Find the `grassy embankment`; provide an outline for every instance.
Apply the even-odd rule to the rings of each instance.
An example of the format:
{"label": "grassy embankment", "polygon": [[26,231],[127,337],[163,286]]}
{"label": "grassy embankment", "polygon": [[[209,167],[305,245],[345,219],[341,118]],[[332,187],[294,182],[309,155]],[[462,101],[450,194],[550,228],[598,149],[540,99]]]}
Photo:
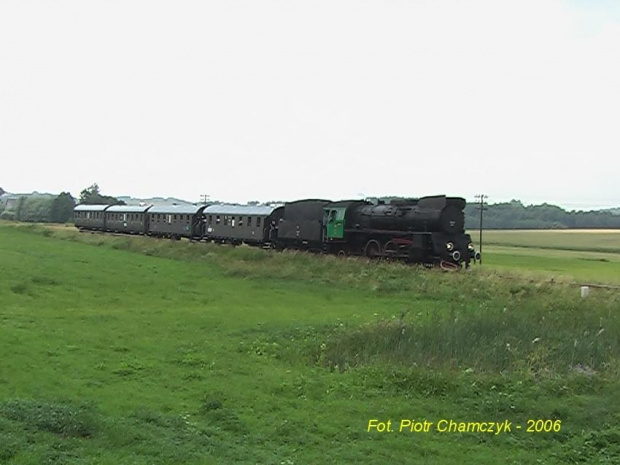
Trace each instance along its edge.
{"label": "grassy embankment", "polygon": [[[484,263],[498,271],[505,270],[523,270],[527,275],[543,278],[584,283],[620,285],[620,230],[493,230],[484,232],[483,243]],[[472,237],[478,242],[478,234],[471,230]]]}
{"label": "grassy embankment", "polygon": [[[620,353],[620,295],[601,289],[581,300],[575,287],[520,278],[504,279],[490,267],[449,274],[404,266],[306,255],[139,238],[78,234],[70,230],[0,225],[0,432],[0,463],[16,464],[291,463],[499,463],[605,463],[614,463],[620,453],[620,390],[618,357]],[[473,421],[512,421],[513,431],[505,434],[365,432],[369,419],[399,421],[403,419]],[[561,420],[561,432],[526,433],[527,419]]]}

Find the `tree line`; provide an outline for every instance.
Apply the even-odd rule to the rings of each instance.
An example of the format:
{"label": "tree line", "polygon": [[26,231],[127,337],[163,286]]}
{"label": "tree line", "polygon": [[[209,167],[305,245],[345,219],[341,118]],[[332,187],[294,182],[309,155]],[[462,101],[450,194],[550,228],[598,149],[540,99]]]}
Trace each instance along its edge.
{"label": "tree line", "polygon": [[[620,228],[620,214],[609,211],[567,211],[557,206],[547,204],[526,206],[516,199],[509,202],[487,205],[483,214],[483,228],[488,229],[560,229],[583,228]],[[73,220],[73,209],[77,203],[95,205],[124,205],[125,203],[112,196],[103,195],[99,187],[96,183],[81,191],[79,199],[73,198],[69,192],[63,192],[57,196],[49,195],[32,195],[19,197],[16,207],[9,209],[0,204],[0,219],[4,219],[31,222],[46,222],[65,223]],[[469,230],[478,229],[480,212],[476,203],[469,203],[465,209],[465,227]],[[0,196],[4,191],[0,186]]]}
{"label": "tree line", "polygon": [[[0,205],[0,219],[30,222],[42,222],[65,223],[73,220],[73,210],[76,204],[76,199],[68,192],[63,192],[57,196],[42,194],[36,194],[25,196],[20,196],[15,207],[8,208],[6,204]],[[101,194],[98,184],[94,184],[80,192],[79,204],[104,205],[124,205],[125,202],[119,200],[114,197]],[[0,187],[0,195],[5,194],[4,190]]]}
{"label": "tree line", "polygon": [[[615,214],[610,211],[567,211],[557,206],[547,204],[526,206],[516,199],[509,202],[486,205],[483,214],[483,229],[557,229],[620,228],[620,214]],[[471,203],[466,206],[465,213],[465,227],[469,230],[478,229],[480,215],[479,204]]]}

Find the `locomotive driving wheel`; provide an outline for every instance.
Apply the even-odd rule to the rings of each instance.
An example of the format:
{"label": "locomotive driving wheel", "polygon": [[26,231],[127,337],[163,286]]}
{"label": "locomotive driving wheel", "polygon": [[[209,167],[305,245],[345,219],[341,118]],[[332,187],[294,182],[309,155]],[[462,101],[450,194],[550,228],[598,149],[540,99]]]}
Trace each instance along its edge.
{"label": "locomotive driving wheel", "polygon": [[367,243],[364,250],[364,255],[368,258],[372,259],[381,257],[382,249],[381,251],[381,246],[378,241],[372,239],[367,242]]}
{"label": "locomotive driving wheel", "polygon": [[383,249],[386,259],[394,259],[398,253],[398,247],[395,242],[391,241],[386,242]]}

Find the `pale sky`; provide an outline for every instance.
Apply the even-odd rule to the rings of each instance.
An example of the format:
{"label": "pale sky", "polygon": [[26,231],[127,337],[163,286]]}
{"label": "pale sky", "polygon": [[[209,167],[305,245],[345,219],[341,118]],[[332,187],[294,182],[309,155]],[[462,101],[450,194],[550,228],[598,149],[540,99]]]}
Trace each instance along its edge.
{"label": "pale sky", "polygon": [[520,198],[525,204],[549,202],[572,210],[620,206],[620,1],[573,0],[463,1],[422,0],[142,1],[52,1],[0,0],[0,186],[11,192],[71,192],[74,196],[96,181],[106,195],[171,196],[197,202],[202,194],[225,201],[359,198],[365,196],[447,194],[473,200],[476,193],[486,193],[491,203]]}

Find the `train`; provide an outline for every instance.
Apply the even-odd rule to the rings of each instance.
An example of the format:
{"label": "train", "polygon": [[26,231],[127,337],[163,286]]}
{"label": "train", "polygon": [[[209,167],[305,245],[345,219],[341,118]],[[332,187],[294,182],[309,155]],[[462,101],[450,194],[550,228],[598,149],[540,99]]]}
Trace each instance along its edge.
{"label": "train", "polygon": [[452,269],[466,267],[480,260],[480,253],[476,251],[471,238],[464,230],[464,218],[465,198],[436,195],[412,199],[395,199],[390,201],[305,199],[277,205],[231,205],[227,204],[148,206],[106,205],[77,205],[74,209],[74,224],[80,231],[95,231],[163,237],[175,239],[186,238],[193,241],[210,241],[236,245],[245,244],[280,250],[291,249],[348,256],[363,256],[373,259],[401,260]]}

